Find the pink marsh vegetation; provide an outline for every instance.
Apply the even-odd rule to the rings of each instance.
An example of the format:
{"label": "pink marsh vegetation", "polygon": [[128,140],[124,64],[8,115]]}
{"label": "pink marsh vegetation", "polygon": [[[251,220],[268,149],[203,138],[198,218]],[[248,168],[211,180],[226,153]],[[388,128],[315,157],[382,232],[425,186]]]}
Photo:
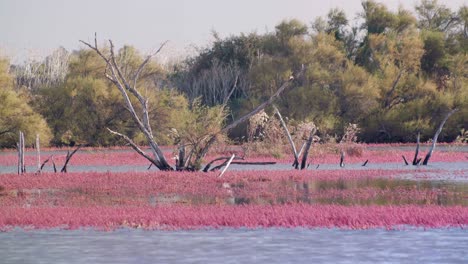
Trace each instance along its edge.
{"label": "pink marsh vegetation", "polygon": [[164,229],[219,227],[327,227],[350,228],[392,228],[403,225],[426,227],[466,227],[468,223],[468,187],[466,183],[451,184],[446,182],[412,181],[397,177],[405,171],[391,170],[332,170],[328,171],[232,171],[220,179],[216,173],[186,172],[108,173],[72,173],[62,174],[44,173],[40,175],[28,174],[23,175],[9,174],[0,175],[0,228],[5,230],[13,226],[44,228],[58,227],[75,228],[81,227],[116,228],[123,226]]}
{"label": "pink marsh vegetation", "polygon": [[204,205],[198,206],[176,205],[170,205],[154,207],[104,207],[100,206],[80,207],[29,208],[11,207],[0,207],[0,230],[7,230],[15,226],[27,228],[52,228],[57,227],[73,229],[88,227],[109,230],[122,227],[171,230],[178,229],[218,228],[226,227],[237,228],[243,227],[252,228],[277,227],[335,228],[354,229],[384,228],[393,229],[409,226],[429,228],[468,227],[468,207],[456,206],[451,207],[406,205],[402,206],[355,206],[293,204],[291,205],[245,205],[241,206],[223,205]]}
{"label": "pink marsh vegetation", "polygon": [[[77,165],[104,165],[108,166],[117,165],[149,165],[149,162],[131,149],[124,149],[108,151],[104,150],[82,149],[75,154],[70,162],[70,166]],[[374,149],[359,145],[357,145],[356,150],[347,155],[345,160],[347,164],[358,163],[363,163],[366,159],[371,163],[399,163],[403,164],[402,155],[404,155],[408,160],[412,160],[415,151],[401,150],[391,148],[384,150]],[[336,152],[336,146],[331,149],[328,147],[319,147],[313,146],[309,158],[309,162],[313,164],[338,164],[340,157],[339,152]],[[466,152],[448,151],[439,151],[435,150],[430,162],[447,162],[468,161],[468,155]],[[265,161],[275,161],[279,163],[292,163],[293,159],[292,154],[286,153],[279,158],[252,153],[245,157],[245,159],[252,162]],[[14,166],[17,162],[17,153],[8,151],[0,154],[0,165],[9,166]],[[230,156],[232,152],[242,156],[242,152],[234,147],[226,153],[221,153],[211,154],[205,158],[205,162],[224,155]],[[62,151],[54,154],[54,160],[57,166],[61,166],[65,161],[67,151]],[[34,150],[30,150],[28,155],[25,156],[25,163],[32,166],[36,164],[36,158],[34,154]],[[166,158],[170,161],[174,156],[171,148],[165,147],[164,151]],[[50,156],[45,152],[42,154],[43,160]],[[424,157],[426,151],[421,151],[420,157]]]}

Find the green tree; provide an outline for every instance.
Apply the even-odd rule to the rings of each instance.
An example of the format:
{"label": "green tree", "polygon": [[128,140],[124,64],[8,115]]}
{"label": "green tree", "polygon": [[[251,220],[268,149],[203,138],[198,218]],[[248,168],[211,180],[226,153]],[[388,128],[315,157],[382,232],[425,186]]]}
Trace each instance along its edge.
{"label": "green tree", "polygon": [[35,141],[36,134],[40,134],[42,145],[48,145],[50,138],[50,130],[42,116],[35,112],[33,110],[28,104],[28,97],[13,90],[13,76],[9,73],[10,67],[8,60],[4,59],[0,59],[0,147],[14,147],[18,139],[18,135],[19,131],[23,131],[25,135],[25,140],[27,145],[32,145]]}

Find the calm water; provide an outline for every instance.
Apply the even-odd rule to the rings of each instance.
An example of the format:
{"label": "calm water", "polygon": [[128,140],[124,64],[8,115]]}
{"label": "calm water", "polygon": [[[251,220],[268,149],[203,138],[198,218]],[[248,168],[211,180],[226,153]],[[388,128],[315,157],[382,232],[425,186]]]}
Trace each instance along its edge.
{"label": "calm water", "polygon": [[232,229],[185,231],[151,231],[123,229],[110,232],[104,232],[89,230],[40,230],[28,231],[16,230],[0,234],[1,263],[7,264],[12,263],[468,263],[468,230],[458,229],[406,230],[402,231],[368,230],[353,231],[349,230],[319,229],[315,230],[301,229],[276,229],[236,230]]}

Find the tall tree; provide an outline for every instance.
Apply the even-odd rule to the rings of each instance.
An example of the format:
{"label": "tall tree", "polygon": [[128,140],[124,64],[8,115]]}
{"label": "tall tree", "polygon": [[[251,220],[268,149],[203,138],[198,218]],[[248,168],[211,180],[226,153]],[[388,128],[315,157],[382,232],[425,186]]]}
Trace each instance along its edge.
{"label": "tall tree", "polygon": [[33,110],[28,104],[28,97],[17,92],[13,88],[13,76],[9,73],[10,67],[8,60],[4,59],[0,59],[0,147],[15,147],[17,140],[19,131],[23,131],[25,135],[25,140],[27,145],[33,145],[37,133],[40,134],[43,144],[44,145],[48,145],[50,138],[50,130],[42,116],[33,111]]}

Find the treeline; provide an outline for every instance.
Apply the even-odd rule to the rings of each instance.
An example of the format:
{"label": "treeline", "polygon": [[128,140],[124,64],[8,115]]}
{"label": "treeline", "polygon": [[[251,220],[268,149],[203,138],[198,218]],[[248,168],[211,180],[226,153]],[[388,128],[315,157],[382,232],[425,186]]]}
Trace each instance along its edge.
{"label": "treeline", "polygon": [[[326,17],[319,17],[310,25],[297,20],[287,20],[278,24],[273,32],[263,34],[251,33],[221,38],[215,32],[213,44],[181,62],[163,67],[153,60],[140,75],[138,88],[149,97],[150,118],[160,144],[172,144],[181,133],[194,133],[218,125],[224,120],[214,118],[233,87],[237,87],[228,102],[230,111],[224,118],[233,119],[247,112],[272,95],[282,83],[297,72],[304,71],[293,87],[283,94],[277,104],[282,114],[292,122],[314,121],[322,138],[341,136],[347,124],[354,123],[360,127],[359,142],[413,142],[420,131],[422,141],[428,140],[446,113],[455,108],[460,109],[447,123],[439,139],[443,141],[453,141],[468,124],[468,8],[464,6],[453,11],[434,0],[425,0],[416,5],[414,13],[403,9],[393,12],[384,5],[373,1],[364,1],[357,24],[352,24],[341,9],[332,9]],[[42,61],[30,62],[20,65],[10,65],[6,59],[0,60],[0,147],[13,147],[19,130],[25,133],[27,143],[31,144],[36,133],[40,133],[43,141],[56,145],[77,143],[104,146],[118,144],[117,139],[108,132],[106,128],[123,132],[138,143],[145,143],[144,138],[131,120],[119,92],[105,76],[105,63],[91,50],[83,49],[70,53],[63,49],[59,49]],[[125,76],[134,76],[144,58],[137,50],[129,46],[125,46],[116,54]],[[232,133],[232,137],[242,137],[245,132],[239,130]]]}

